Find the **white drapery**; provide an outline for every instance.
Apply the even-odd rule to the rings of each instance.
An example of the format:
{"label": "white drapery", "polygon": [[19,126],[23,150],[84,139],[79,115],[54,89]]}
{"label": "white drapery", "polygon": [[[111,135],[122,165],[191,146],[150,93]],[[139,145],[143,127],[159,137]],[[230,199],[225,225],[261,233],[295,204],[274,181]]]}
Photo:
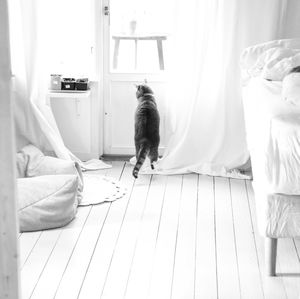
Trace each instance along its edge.
{"label": "white drapery", "polygon": [[43,27],[39,21],[44,16],[40,14],[42,2],[32,0],[26,1],[11,0],[10,5],[10,22],[11,44],[11,55],[13,75],[13,83],[15,99],[15,117],[16,133],[17,151],[30,142],[44,151],[54,151],[59,158],[70,159],[71,155],[64,145],[51,111],[50,107],[47,102],[47,94],[48,85],[45,80],[49,77],[46,53],[44,47],[48,44],[44,43],[46,37],[43,32]]}
{"label": "white drapery", "polygon": [[196,172],[204,174],[237,177],[242,177],[237,169],[246,163],[249,156],[246,144],[240,80],[239,59],[242,49],[250,45],[274,39],[288,37],[290,33],[295,34],[295,21],[300,16],[292,15],[296,5],[300,7],[298,1],[274,0],[209,0],[193,0],[185,1],[177,0],[176,3],[172,52],[173,58],[169,88],[169,115],[173,116],[171,136],[162,159],[158,164],[158,168],[163,174],[175,173]]}
{"label": "white drapery", "polygon": [[[80,56],[87,57],[86,53],[80,52],[75,46],[90,50],[90,46],[85,36],[78,38],[73,34],[83,35],[79,29],[75,32],[74,27],[79,21],[73,16],[67,18],[72,23],[66,22],[66,8],[71,8],[80,15],[82,6],[87,6],[92,2],[79,1],[66,1],[62,4],[59,0],[52,1],[26,0],[10,0],[10,19],[11,53],[15,101],[15,122],[17,151],[29,143],[34,145],[45,153],[53,153],[59,158],[78,161],[83,169],[98,169],[105,168],[109,166],[98,160],[92,160],[87,163],[83,163],[72,154],[65,146],[56,124],[47,96],[50,74],[60,66],[54,63],[53,57],[60,55],[64,57],[72,56],[73,58],[69,63],[68,71],[75,73],[79,66],[83,67],[88,64],[88,60],[75,63],[70,48]],[[59,14],[55,12],[58,8],[65,10]],[[89,8],[84,10],[90,14],[91,9]],[[59,71],[66,71],[62,67]],[[73,9],[76,4],[77,10]],[[89,24],[87,29],[91,29]],[[69,47],[64,47],[70,43]],[[85,46],[80,46],[83,42]]]}

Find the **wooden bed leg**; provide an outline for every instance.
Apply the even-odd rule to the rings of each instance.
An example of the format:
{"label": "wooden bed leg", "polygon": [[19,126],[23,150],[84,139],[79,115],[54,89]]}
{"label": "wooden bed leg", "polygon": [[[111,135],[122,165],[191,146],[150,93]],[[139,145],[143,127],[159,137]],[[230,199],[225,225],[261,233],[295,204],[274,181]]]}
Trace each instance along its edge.
{"label": "wooden bed leg", "polygon": [[266,274],[269,276],[275,276],[276,274],[276,263],[277,249],[277,245],[278,239],[276,238],[272,238],[266,237],[265,240],[265,256]]}

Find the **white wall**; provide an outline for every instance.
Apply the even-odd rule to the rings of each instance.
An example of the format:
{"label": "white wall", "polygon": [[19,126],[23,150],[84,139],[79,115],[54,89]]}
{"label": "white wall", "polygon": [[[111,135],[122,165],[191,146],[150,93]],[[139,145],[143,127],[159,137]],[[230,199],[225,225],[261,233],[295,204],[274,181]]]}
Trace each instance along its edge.
{"label": "white wall", "polygon": [[298,0],[288,0],[288,7],[286,13],[286,22],[284,30],[284,35],[287,39],[288,38],[300,37],[300,1]]}

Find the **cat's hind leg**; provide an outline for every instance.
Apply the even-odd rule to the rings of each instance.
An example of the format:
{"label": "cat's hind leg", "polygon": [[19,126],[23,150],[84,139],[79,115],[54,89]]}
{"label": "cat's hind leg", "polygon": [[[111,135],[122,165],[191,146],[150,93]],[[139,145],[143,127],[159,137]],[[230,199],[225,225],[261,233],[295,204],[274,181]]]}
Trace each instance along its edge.
{"label": "cat's hind leg", "polygon": [[156,146],[155,148],[151,148],[149,154],[149,156],[151,164],[151,169],[155,169],[154,168],[153,162],[157,162],[158,158],[158,149]]}
{"label": "cat's hind leg", "polygon": [[138,160],[138,156],[140,151],[140,146],[141,148],[140,144],[136,143],[135,145],[136,153],[135,151],[136,162]]}
{"label": "cat's hind leg", "polygon": [[139,171],[144,162],[149,151],[147,146],[145,145],[141,145],[138,155],[138,157],[132,173],[135,178],[139,177],[138,176]]}

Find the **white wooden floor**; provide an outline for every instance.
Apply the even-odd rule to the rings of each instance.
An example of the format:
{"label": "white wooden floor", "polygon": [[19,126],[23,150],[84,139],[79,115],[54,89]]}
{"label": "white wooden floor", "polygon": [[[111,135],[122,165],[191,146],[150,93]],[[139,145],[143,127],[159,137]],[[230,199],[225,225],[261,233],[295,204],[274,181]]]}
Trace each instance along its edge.
{"label": "white wooden floor", "polygon": [[264,275],[264,255],[263,240],[257,232],[253,193],[251,183],[247,181],[203,176],[195,174],[168,176],[140,176],[138,180],[134,180],[131,174],[132,167],[125,162],[113,162],[113,168],[102,173],[121,180],[129,188],[128,196],[111,204],[107,203],[91,207],[80,208],[76,219],[69,225],[62,229],[20,234],[20,238],[23,298],[44,299],[48,298],[67,299],[79,298],[84,299],[102,298],[109,299],[127,298],[132,299],[157,299],[178,298],[183,299],[198,298],[207,299],[212,298],[287,299],[298,298],[300,286],[300,240],[283,240],[279,242],[277,271],[279,276],[270,279]]}

